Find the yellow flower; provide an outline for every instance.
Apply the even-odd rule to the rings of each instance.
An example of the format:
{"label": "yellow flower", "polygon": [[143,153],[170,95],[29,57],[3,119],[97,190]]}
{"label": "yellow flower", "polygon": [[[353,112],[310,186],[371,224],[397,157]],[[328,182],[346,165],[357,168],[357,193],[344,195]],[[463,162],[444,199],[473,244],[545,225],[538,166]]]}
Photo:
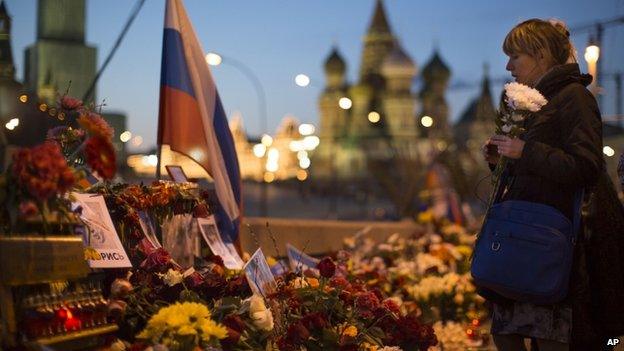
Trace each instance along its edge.
{"label": "yellow flower", "polygon": [[357,336],[358,331],[356,327],[354,326],[348,326],[343,332],[342,334],[349,337],[353,337]]}
{"label": "yellow flower", "polygon": [[268,256],[266,259],[267,263],[269,266],[270,267],[271,267],[278,263],[276,259],[271,256]]}
{"label": "yellow flower", "polygon": [[222,339],[226,338],[228,334],[227,330],[224,326],[220,325],[215,322],[211,320],[205,320],[201,323],[202,339],[208,341],[212,335],[218,339]]}
{"label": "yellow flower", "polygon": [[212,337],[222,339],[227,336],[227,329],[213,321],[209,310],[204,304],[186,302],[184,303],[178,303],[162,308],[154,315],[150,319],[145,329],[137,335],[137,338],[150,340],[154,343],[160,343],[166,345],[171,345],[178,342],[175,336],[184,336],[201,334],[202,341],[209,342]]}
{"label": "yellow flower", "polygon": [[190,325],[183,325],[182,327],[178,329],[177,333],[180,335],[195,335],[197,334],[197,330]]}
{"label": "yellow flower", "polygon": [[432,222],[433,218],[433,214],[432,211],[428,210],[419,213],[417,219],[418,222],[423,223],[427,223]]}

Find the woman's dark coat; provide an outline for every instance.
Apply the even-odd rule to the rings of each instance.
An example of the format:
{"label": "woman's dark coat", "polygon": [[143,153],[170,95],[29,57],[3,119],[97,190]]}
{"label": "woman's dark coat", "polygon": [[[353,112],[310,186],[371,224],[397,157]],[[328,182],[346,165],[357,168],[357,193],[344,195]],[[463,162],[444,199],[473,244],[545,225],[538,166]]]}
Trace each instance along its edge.
{"label": "woman's dark coat", "polygon": [[510,170],[512,182],[503,199],[522,200],[547,204],[558,209],[569,218],[573,217],[575,191],[580,188],[586,188],[584,226],[575,250],[575,258],[568,300],[573,307],[572,350],[602,350],[607,345],[597,338],[624,334],[624,211],[606,171],[602,151],[602,126],[600,113],[595,98],[585,87],[591,82],[591,75],[581,75],[577,64],[566,64],[554,68],[543,77],[536,87],[548,100],[548,104],[526,121],[527,132],[522,136],[525,144],[521,158],[514,161]]}

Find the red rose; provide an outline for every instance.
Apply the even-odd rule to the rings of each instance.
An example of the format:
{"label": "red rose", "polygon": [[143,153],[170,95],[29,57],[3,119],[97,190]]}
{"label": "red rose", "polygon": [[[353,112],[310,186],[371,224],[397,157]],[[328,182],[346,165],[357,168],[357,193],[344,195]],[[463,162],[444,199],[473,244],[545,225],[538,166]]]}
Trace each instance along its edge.
{"label": "red rose", "polygon": [[166,250],[162,248],[158,248],[148,255],[148,257],[142,262],[140,266],[146,270],[151,271],[156,271],[163,272],[167,270],[170,262],[171,258],[169,254]]}
{"label": "red rose", "polygon": [[207,207],[203,204],[199,204],[194,208],[193,213],[193,217],[198,218],[206,218],[209,216],[209,212]]}
{"label": "red rose", "polygon": [[325,257],[318,263],[317,268],[319,269],[321,276],[325,277],[326,278],[330,278],[334,276],[336,270],[336,266],[332,259],[329,257]]}
{"label": "red rose", "polygon": [[290,325],[287,331],[287,339],[291,341],[292,343],[297,344],[301,342],[306,341],[311,335],[308,329],[303,325],[301,321],[299,321],[291,325]]}
{"label": "red rose", "polygon": [[185,283],[192,289],[200,287],[204,282],[204,279],[202,275],[198,272],[193,272],[193,273],[186,277],[185,279]]}
{"label": "red rose", "polygon": [[241,332],[245,329],[246,326],[244,321],[239,315],[235,314],[231,314],[226,316],[222,322],[222,324],[228,327],[238,331]]}
{"label": "red rose", "polygon": [[324,314],[320,312],[310,313],[306,315],[301,319],[301,323],[309,330],[317,329],[319,330],[325,328],[328,324],[327,318]]}

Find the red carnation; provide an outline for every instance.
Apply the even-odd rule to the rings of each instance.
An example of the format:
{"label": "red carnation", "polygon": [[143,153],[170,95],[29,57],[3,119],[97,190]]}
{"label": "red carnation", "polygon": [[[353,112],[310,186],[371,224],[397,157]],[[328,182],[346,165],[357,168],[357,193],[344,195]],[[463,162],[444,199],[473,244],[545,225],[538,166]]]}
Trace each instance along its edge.
{"label": "red carnation", "polygon": [[393,313],[397,315],[400,315],[400,307],[398,303],[394,300],[390,299],[387,299],[382,302],[382,306]]}
{"label": "red carnation", "polygon": [[114,131],[102,117],[96,113],[92,112],[85,112],[81,114],[77,120],[80,126],[90,134],[90,135],[99,137],[109,141],[113,138]]}
{"label": "red carnation", "polygon": [[85,152],[87,164],[101,177],[105,179],[112,179],[116,172],[116,157],[112,143],[101,137],[90,137],[85,144]]}
{"label": "red carnation", "polygon": [[330,279],[329,284],[332,287],[336,288],[340,288],[344,290],[346,290],[350,289],[351,285],[347,279],[343,277],[339,276],[337,276]]}
{"label": "red carnation", "polygon": [[317,268],[319,269],[321,276],[325,277],[326,278],[330,278],[334,276],[336,270],[336,266],[332,259],[329,257],[325,257],[318,263]]}
{"label": "red carnation", "polygon": [[49,141],[34,147],[21,149],[13,157],[13,161],[12,172],[20,185],[23,189],[37,200],[44,201],[56,195],[64,194],[73,186],[75,179],[73,172],[68,166],[58,144]]}
{"label": "red carnation", "polygon": [[68,110],[74,110],[82,106],[83,104],[84,103],[80,100],[69,96],[64,95],[60,100],[60,104],[63,109]]}
{"label": "red carnation", "polygon": [[366,293],[361,293],[356,296],[356,306],[360,309],[373,310],[378,308],[380,303],[379,300],[375,294],[371,292],[364,292]]}

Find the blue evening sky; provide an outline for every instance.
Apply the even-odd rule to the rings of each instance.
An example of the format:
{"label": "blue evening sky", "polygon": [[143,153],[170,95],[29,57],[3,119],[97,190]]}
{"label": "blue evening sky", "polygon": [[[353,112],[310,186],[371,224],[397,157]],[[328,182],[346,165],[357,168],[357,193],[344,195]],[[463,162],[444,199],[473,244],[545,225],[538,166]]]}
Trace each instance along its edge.
{"label": "blue evening sky", "polygon": [[[374,0],[186,0],[185,5],[205,51],[214,51],[242,62],[254,72],[263,85],[267,98],[269,132],[273,132],[285,115],[293,115],[301,121],[318,124],[317,99],[324,84],[323,63],[333,44],[337,44],[348,65],[348,77],[351,82],[356,81],[362,47],[362,41],[374,8]],[[452,82],[478,83],[482,78],[484,61],[490,64],[490,75],[495,78],[509,77],[505,70],[506,58],[500,47],[505,34],[519,21],[534,17],[557,17],[567,22],[570,27],[624,15],[624,0],[524,0],[520,1],[412,0],[385,0],[385,6],[392,29],[408,53],[420,68],[426,63],[436,45],[452,71]],[[148,0],[98,85],[98,99],[105,99],[109,111],[124,111],[128,116],[128,128],[136,135],[142,135],[145,141],[140,150],[155,146],[164,6],[165,0]],[[239,110],[249,135],[263,133],[259,119],[257,94],[250,80],[235,67],[224,64],[212,69],[228,116]],[[128,0],[87,0],[87,42],[98,47],[98,68],[112,46],[136,1]],[[23,49],[36,40],[36,0],[4,0],[13,19],[13,52],[18,71],[18,79],[23,78]],[[607,73],[624,70],[624,24],[606,29],[603,44],[603,69]],[[452,119],[456,119],[478,91],[477,87],[451,90],[447,95],[450,105]],[[603,100],[603,114],[611,115],[615,113],[612,78],[605,77],[606,96]],[[296,86],[293,80],[296,73],[306,72],[313,79],[313,86],[304,89]],[[573,33],[581,61],[589,33],[584,31]],[[501,86],[493,85],[493,93],[498,94]]]}

